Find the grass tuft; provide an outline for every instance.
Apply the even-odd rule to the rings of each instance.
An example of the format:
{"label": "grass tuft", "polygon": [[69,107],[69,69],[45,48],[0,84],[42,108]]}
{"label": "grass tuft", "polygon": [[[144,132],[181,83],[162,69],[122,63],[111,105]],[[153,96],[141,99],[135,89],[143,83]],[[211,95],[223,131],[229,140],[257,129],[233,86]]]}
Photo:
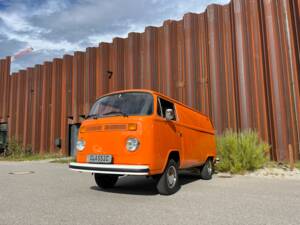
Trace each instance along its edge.
{"label": "grass tuft", "polygon": [[41,160],[54,159],[58,159],[63,157],[63,155],[59,153],[37,154],[33,152],[31,147],[30,146],[24,147],[26,148],[23,147],[21,142],[14,138],[13,138],[8,141],[8,143],[7,147],[4,151],[0,156],[0,161],[26,161]]}
{"label": "grass tuft", "polygon": [[295,167],[300,170],[300,161],[298,161],[295,163]]}

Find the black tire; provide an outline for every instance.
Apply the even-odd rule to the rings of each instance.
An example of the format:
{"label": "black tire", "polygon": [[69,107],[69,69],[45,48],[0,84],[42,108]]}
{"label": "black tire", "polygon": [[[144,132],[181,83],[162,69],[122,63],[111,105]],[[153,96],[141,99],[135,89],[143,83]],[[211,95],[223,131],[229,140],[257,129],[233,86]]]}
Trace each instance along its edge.
{"label": "black tire", "polygon": [[179,185],[178,168],[178,164],[172,159],[170,159],[166,167],[164,172],[160,177],[158,180],[156,187],[158,191],[161,195],[169,195],[173,194],[178,191],[180,186]]}
{"label": "black tire", "polygon": [[118,175],[101,174],[95,173],[94,178],[95,176],[95,181],[99,188],[103,189],[110,188],[114,187],[114,186],[118,180]]}
{"label": "black tire", "polygon": [[210,159],[208,159],[202,168],[201,167],[200,174],[201,178],[205,180],[209,180],[213,178],[212,177],[214,170],[213,161]]}

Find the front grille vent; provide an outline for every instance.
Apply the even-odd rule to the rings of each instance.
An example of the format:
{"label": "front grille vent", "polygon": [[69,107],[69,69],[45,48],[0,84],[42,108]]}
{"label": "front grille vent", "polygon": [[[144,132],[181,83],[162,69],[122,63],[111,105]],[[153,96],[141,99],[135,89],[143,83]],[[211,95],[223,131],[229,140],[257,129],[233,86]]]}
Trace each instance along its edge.
{"label": "front grille vent", "polygon": [[104,125],[97,125],[87,126],[81,130],[84,132],[91,132],[108,131],[120,131],[127,130],[127,124],[106,124]]}

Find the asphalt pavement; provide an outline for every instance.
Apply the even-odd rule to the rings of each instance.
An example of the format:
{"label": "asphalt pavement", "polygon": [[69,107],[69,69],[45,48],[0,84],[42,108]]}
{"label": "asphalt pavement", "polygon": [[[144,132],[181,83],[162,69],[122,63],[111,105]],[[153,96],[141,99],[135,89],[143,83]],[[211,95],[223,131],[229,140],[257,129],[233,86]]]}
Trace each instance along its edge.
{"label": "asphalt pavement", "polygon": [[89,174],[70,171],[67,164],[61,164],[45,162],[0,162],[0,225],[62,225],[66,224],[75,225],[102,225],[118,225],[179,224],[189,225],[198,224],[235,224],[239,225],[250,224],[279,224],[300,225],[300,182],[296,180],[291,180],[276,178],[260,178],[239,176],[231,178],[223,178],[216,176],[210,181],[201,180],[194,174],[180,174],[181,190],[172,196],[162,196],[157,193],[153,180],[142,177],[121,177],[115,188],[104,191],[99,189],[95,184],[93,177]]}

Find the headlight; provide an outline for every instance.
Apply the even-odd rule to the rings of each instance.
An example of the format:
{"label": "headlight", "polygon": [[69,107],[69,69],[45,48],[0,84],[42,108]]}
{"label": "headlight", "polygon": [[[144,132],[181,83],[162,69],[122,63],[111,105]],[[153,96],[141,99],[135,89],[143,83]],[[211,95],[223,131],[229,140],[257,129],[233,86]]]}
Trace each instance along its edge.
{"label": "headlight", "polygon": [[76,144],[76,148],[80,151],[84,150],[86,143],[84,140],[78,140]]}
{"label": "headlight", "polygon": [[128,151],[135,151],[139,146],[139,140],[136,138],[128,138],[126,143],[126,147]]}

